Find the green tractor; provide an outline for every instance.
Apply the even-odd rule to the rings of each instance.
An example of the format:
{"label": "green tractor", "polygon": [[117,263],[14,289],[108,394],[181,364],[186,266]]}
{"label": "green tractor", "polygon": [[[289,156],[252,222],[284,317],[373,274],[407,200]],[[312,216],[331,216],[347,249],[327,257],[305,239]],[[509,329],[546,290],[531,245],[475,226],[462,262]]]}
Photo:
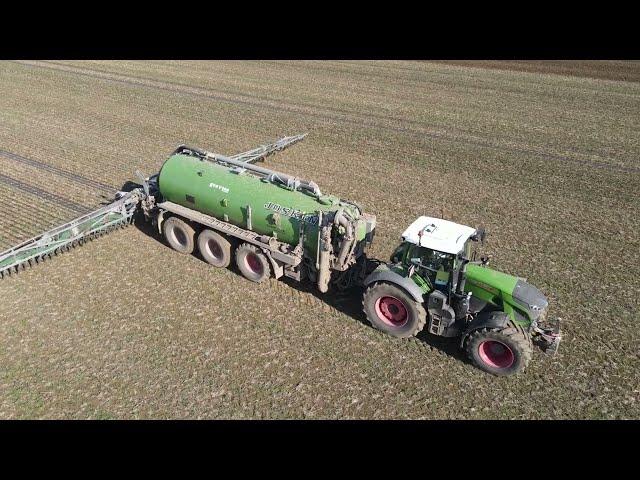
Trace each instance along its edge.
{"label": "green tractor", "polygon": [[534,339],[541,341],[546,353],[555,353],[560,342],[559,319],[552,328],[545,328],[548,305],[546,297],[536,288],[523,279],[488,268],[488,257],[476,261],[476,250],[471,248],[474,242],[484,242],[484,228],[479,230],[442,219],[423,216],[412,223],[402,235],[402,242],[393,253],[390,264],[380,264],[364,281],[366,289],[363,298],[363,308],[370,323],[375,327],[393,336],[404,338],[417,335],[426,325],[429,334],[446,337],[460,337],[460,347],[464,349],[473,363],[483,370],[496,375],[511,375],[523,370],[531,359]]}

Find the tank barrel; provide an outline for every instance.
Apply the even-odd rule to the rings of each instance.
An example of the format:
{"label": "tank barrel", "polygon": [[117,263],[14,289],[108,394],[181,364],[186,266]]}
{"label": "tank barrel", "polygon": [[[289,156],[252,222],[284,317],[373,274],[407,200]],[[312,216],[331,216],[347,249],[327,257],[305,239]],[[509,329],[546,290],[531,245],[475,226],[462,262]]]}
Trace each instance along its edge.
{"label": "tank barrel", "polygon": [[[301,135],[293,137],[284,137],[276,143],[233,156],[228,156],[182,145],[165,161],[158,176],[159,208],[220,230],[228,234],[254,243],[274,257],[273,262],[283,261],[283,265],[274,264],[274,270],[281,269],[278,274],[311,279],[321,292],[326,292],[332,282],[341,279],[343,284],[354,275],[347,274],[363,255],[372,238],[375,219],[371,216],[365,216],[358,205],[331,195],[323,195],[316,183],[253,164],[249,160],[277,151],[305,137]],[[261,235],[267,240],[257,240]]]}

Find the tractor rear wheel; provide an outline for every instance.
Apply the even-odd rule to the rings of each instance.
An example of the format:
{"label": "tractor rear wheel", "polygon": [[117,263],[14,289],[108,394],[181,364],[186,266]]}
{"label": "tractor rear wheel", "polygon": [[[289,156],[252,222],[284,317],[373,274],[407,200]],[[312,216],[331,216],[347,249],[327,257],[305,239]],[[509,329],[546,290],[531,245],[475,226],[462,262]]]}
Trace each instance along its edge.
{"label": "tractor rear wheel", "polygon": [[231,257],[231,245],[229,241],[221,235],[213,230],[205,229],[198,235],[198,249],[204,260],[216,267],[225,268],[230,265]]}
{"label": "tractor rear wheel", "polygon": [[408,338],[416,335],[423,329],[426,322],[426,313],[422,304],[417,302],[402,288],[392,284],[383,282],[378,282],[371,285],[365,292],[363,298],[363,308],[368,320],[372,326],[393,336],[401,338]]}
{"label": "tractor rear wheel", "polygon": [[271,273],[269,262],[265,254],[261,252],[259,248],[249,243],[242,243],[236,250],[235,256],[236,260],[236,264],[242,275],[249,280],[258,283],[260,283],[266,280],[270,277]]}
{"label": "tractor rear wheel", "polygon": [[163,233],[166,240],[173,249],[183,254],[191,254],[194,249],[194,242],[195,230],[188,223],[177,217],[173,216],[163,222]]}
{"label": "tractor rear wheel", "polygon": [[502,329],[488,328],[481,328],[470,333],[465,341],[467,355],[476,366],[489,373],[500,376],[513,375],[525,369],[532,357],[532,342],[530,334],[520,327],[510,322],[508,326]]}

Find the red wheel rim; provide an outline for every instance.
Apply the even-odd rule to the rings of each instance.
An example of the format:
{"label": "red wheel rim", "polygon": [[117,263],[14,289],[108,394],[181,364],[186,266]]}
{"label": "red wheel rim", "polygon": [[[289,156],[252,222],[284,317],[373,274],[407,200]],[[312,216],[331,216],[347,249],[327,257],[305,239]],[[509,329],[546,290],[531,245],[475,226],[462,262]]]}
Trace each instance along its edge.
{"label": "red wheel rim", "polygon": [[248,253],[244,258],[244,263],[247,268],[253,273],[260,276],[263,272],[263,267],[262,263],[257,255],[253,253]]}
{"label": "red wheel rim", "polygon": [[408,321],[408,312],[403,302],[400,300],[392,296],[382,296],[375,301],[375,310],[378,318],[386,324],[393,327],[403,327]]}
{"label": "red wheel rim", "polygon": [[495,340],[488,340],[481,343],[478,348],[479,355],[483,362],[494,368],[508,368],[513,365],[515,359],[515,355],[508,345]]}
{"label": "red wheel rim", "polygon": [[206,244],[207,249],[209,254],[214,258],[218,260],[222,258],[222,249],[217,241],[213,240],[214,239],[209,239]]}

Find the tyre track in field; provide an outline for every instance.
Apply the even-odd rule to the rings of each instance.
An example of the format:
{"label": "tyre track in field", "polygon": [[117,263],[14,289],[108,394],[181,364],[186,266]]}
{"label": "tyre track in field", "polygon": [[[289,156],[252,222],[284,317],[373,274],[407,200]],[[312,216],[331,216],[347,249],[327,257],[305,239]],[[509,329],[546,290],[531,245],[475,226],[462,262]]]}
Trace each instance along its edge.
{"label": "tyre track in field", "polygon": [[[598,168],[605,168],[610,167],[614,170],[618,167],[623,170],[629,168],[633,171],[640,172],[640,167],[629,167],[613,164],[568,158],[562,155],[531,149],[523,149],[519,147],[509,147],[471,137],[475,132],[458,128],[453,129],[423,122],[390,115],[384,115],[373,112],[363,114],[350,110],[327,106],[321,106],[323,110],[344,116],[342,120],[331,113],[327,114],[327,118],[334,121],[341,121],[356,125],[361,125],[363,121],[371,127],[404,133],[420,133],[424,136],[456,143],[466,143],[470,145],[494,149],[499,151],[524,153],[541,156],[545,158],[580,163]],[[140,76],[123,74],[95,68],[79,67],[55,61],[46,61],[64,71],[83,70],[107,76],[118,76],[138,80],[134,83],[154,82],[173,86],[178,90],[187,93],[198,95],[194,90],[210,93],[251,98],[260,103],[254,106],[264,106],[273,109],[279,106],[264,102],[277,102],[285,104],[282,100],[226,90],[215,90],[207,87],[195,86],[178,82],[164,81]],[[289,109],[284,108],[286,112],[323,118],[322,113],[316,114],[300,109],[302,108],[319,109],[319,105],[302,102],[294,103],[289,102]],[[612,159],[590,149],[580,151],[566,146],[565,149],[577,155],[591,155],[601,158]],[[369,121],[370,118],[413,125],[417,128],[397,127]],[[536,104],[521,92],[510,92],[517,93],[521,101]],[[396,66],[376,64],[375,68],[396,70]],[[490,87],[481,87],[475,86],[474,88],[496,92],[501,90]],[[432,130],[448,128],[453,134],[435,132]],[[447,83],[427,81],[436,85],[447,86]],[[409,68],[397,67],[403,70],[421,71]],[[359,75],[363,72],[352,71],[347,72]],[[384,78],[396,78],[385,74]],[[311,67],[323,71],[322,67]],[[347,61],[347,65],[355,65]],[[627,162],[632,160],[626,159],[621,159]]]}
{"label": "tyre track in field", "polygon": [[73,182],[87,186],[110,193],[112,193],[117,189],[111,185],[98,181],[83,176],[46,163],[41,161],[26,157],[15,153],[0,149],[0,155],[6,158],[35,168],[41,170],[49,172],[69,180]]}
{"label": "tyre track in field", "polygon": [[[33,236],[67,222],[79,213],[77,209],[81,207],[86,211],[91,210],[67,199],[48,192],[43,192],[36,188],[12,178],[0,174],[0,197],[2,201],[3,210],[0,221],[3,227],[0,231],[1,240],[0,245],[0,250],[8,248]],[[17,191],[23,192],[27,195],[18,195]],[[34,196],[34,200],[29,199]]]}
{"label": "tyre track in field", "polygon": [[57,221],[64,222],[68,215],[62,214],[66,209],[59,207],[56,209],[51,208],[49,204],[44,204],[39,201],[31,201],[29,196],[23,196],[15,195],[15,189],[0,182],[0,198],[3,198],[3,212],[25,212],[25,215],[11,216],[15,221],[18,218],[40,218],[49,217]]}
{"label": "tyre track in field", "polygon": [[[477,78],[479,75],[472,75],[470,70],[492,70],[496,72],[530,74],[528,75],[541,74],[547,76],[566,77],[570,77],[574,79],[595,80],[602,80],[612,82],[631,82],[628,80],[624,80],[611,78],[573,75],[566,73],[562,73],[550,71],[532,71],[512,69],[494,68],[488,66],[468,64],[459,64],[452,61],[426,60],[425,63],[435,65],[462,68],[467,69],[467,75],[472,78]],[[407,71],[417,74],[430,73],[430,70],[418,69],[396,65],[389,65],[378,63],[372,63],[367,65],[379,70],[389,70],[390,74],[373,74],[382,78],[397,78],[392,74],[396,70]],[[592,94],[603,93],[598,88],[591,88],[581,85],[571,85],[565,84],[563,88],[571,89],[579,93]],[[629,93],[625,92],[609,91],[608,94],[618,96],[626,96],[637,97],[638,93]],[[502,91],[492,87],[480,86],[474,86],[477,90],[499,92]],[[345,61],[343,65],[358,66],[357,62],[352,62]],[[438,72],[439,75],[448,76],[454,75],[453,73],[445,72]],[[437,81],[426,81],[429,83],[433,83],[437,85],[448,85]],[[521,98],[529,103],[535,103],[535,101]],[[509,90],[510,93],[521,93],[516,90]],[[513,83],[510,79],[508,83]]]}
{"label": "tyre track in field", "polygon": [[0,182],[13,188],[49,201],[69,210],[79,214],[88,213],[91,209],[85,206],[34,186],[0,173]]}
{"label": "tyre track in field", "polygon": [[[591,168],[602,169],[618,173],[640,173],[640,167],[619,165],[571,158],[556,154],[519,147],[508,147],[481,140],[454,136],[450,134],[434,132],[427,130],[430,126],[418,121],[374,114],[361,115],[338,109],[331,109],[334,113],[310,112],[297,108],[306,105],[273,105],[268,98],[243,94],[241,95],[252,100],[225,97],[220,94],[234,95],[234,94],[173,82],[155,80],[149,78],[106,72],[98,69],[82,68],[59,63],[47,62],[47,64],[17,61],[21,65],[37,68],[43,68],[102,80],[113,83],[117,83],[193,96],[226,103],[276,111],[319,119],[325,121],[340,122],[361,127],[370,127],[397,133],[408,134],[418,138],[427,137],[456,144],[465,144],[477,147],[495,150],[499,152],[525,154],[561,163],[572,163]],[[388,125],[370,121],[369,118],[396,121],[415,125],[419,128],[414,128]],[[316,109],[319,107],[310,105],[306,107]]]}

